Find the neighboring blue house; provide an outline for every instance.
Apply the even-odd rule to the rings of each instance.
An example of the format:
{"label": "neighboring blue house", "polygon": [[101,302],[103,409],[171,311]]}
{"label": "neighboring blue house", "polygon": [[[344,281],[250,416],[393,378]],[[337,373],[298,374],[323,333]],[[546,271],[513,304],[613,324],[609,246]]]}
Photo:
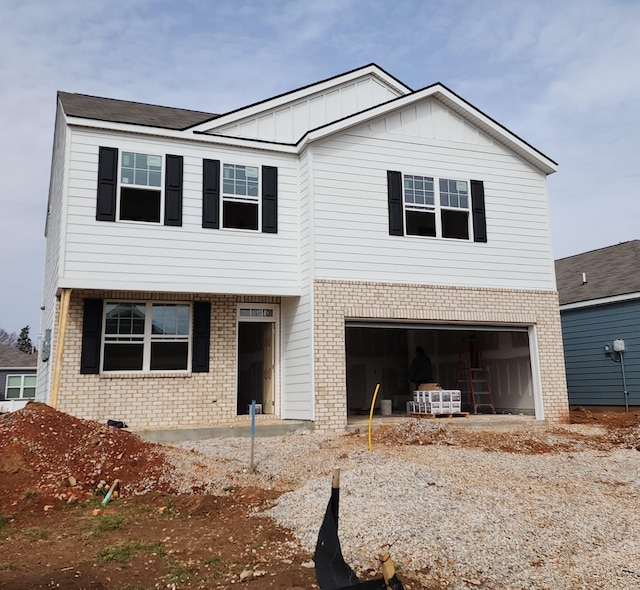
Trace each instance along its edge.
{"label": "neighboring blue house", "polygon": [[35,398],[37,359],[37,354],[27,354],[11,346],[4,344],[0,344],[0,413],[21,409],[31,399]]}
{"label": "neighboring blue house", "polygon": [[640,406],[640,240],[635,240],[557,260],[556,265],[556,276],[559,295],[569,399],[571,405],[625,406]]}

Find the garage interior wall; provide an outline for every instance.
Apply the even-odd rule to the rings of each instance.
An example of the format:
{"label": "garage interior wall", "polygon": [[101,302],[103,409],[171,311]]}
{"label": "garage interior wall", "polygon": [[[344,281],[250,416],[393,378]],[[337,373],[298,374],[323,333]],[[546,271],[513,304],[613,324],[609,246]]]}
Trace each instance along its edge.
{"label": "garage interior wall", "polygon": [[459,374],[461,349],[465,349],[470,338],[476,337],[488,376],[495,409],[497,413],[506,413],[534,415],[533,387],[528,334],[522,330],[489,330],[434,329],[426,325],[423,329],[395,327],[386,327],[382,323],[379,327],[367,327],[347,326],[345,336],[347,372],[347,407],[350,414],[368,412],[376,384],[380,382],[381,388],[377,399],[391,399],[393,411],[403,413],[406,409],[406,402],[412,399],[413,386],[409,381],[409,367],[418,346],[423,348],[432,361],[434,379],[444,389],[457,389],[457,378]]}

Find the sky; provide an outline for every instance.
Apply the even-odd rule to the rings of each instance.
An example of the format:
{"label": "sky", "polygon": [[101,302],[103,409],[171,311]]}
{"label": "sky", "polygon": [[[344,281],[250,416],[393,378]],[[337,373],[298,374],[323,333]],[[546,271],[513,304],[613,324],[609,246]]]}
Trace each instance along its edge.
{"label": "sky", "polygon": [[0,328],[15,334],[29,324],[32,343],[37,344],[42,293],[44,234],[57,90],[219,113],[223,113],[374,62],[414,90],[439,81],[559,164],[548,185],[554,258],[560,258],[638,238],[640,207],[640,6],[639,0],[55,0],[0,0],[0,172],[3,182],[0,192]]}

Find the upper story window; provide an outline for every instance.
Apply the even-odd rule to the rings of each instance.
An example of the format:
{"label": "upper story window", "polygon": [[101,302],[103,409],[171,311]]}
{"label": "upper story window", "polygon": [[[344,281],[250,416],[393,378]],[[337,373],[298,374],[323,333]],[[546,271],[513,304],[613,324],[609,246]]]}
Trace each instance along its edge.
{"label": "upper story window", "polygon": [[102,371],[184,371],[188,369],[190,339],[190,305],[170,303],[107,302],[105,306]]}
{"label": "upper story window", "polygon": [[482,181],[412,175],[388,170],[389,229],[390,235],[412,235],[486,242],[486,224],[484,198],[484,185]]}
{"label": "upper story window", "polygon": [[230,164],[223,164],[223,170],[222,187],[223,227],[228,228],[255,230],[259,229],[260,210],[259,185],[258,167]]}
{"label": "upper story window", "polygon": [[101,221],[131,221],[151,223],[163,223],[170,226],[182,226],[182,204],[183,160],[182,156],[153,154],[127,151],[119,152],[118,148],[100,147],[99,152],[96,220]]}
{"label": "upper story window", "polygon": [[122,152],[121,165],[121,177],[119,212],[119,219],[124,220],[152,222],[159,223],[161,218],[162,202],[161,196],[162,180],[162,156],[129,152]]}
{"label": "upper story window", "polygon": [[5,399],[9,400],[22,399],[35,399],[36,383],[36,375],[29,375],[11,374],[6,377]]}
{"label": "upper story window", "polygon": [[264,165],[260,167],[228,163],[221,164],[220,160],[203,159],[202,182],[202,227],[212,229],[226,228],[273,233],[278,233],[278,167]]}
{"label": "upper story window", "polygon": [[469,240],[469,198],[468,185],[466,181],[447,179],[441,179],[437,181],[432,177],[404,175],[404,201],[406,221],[406,235],[415,235],[461,239]]}

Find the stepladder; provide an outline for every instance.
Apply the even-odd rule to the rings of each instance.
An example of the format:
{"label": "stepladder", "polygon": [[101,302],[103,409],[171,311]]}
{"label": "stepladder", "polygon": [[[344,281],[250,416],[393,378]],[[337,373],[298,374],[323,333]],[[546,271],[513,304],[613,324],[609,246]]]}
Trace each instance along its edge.
{"label": "stepladder", "polygon": [[456,376],[456,389],[460,389],[462,396],[462,409],[476,414],[481,413],[496,413],[490,384],[489,373],[483,359],[481,347],[477,337],[473,336],[461,340]]}

